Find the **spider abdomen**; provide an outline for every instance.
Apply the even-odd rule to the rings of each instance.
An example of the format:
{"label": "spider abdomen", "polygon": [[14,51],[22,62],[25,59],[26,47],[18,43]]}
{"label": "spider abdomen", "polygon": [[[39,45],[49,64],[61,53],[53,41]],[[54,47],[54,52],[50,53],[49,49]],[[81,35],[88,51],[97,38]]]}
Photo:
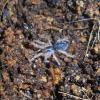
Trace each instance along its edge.
{"label": "spider abdomen", "polygon": [[56,42],[54,45],[54,49],[57,50],[59,50],[66,51],[69,45],[68,42],[64,41],[59,41],[61,42]]}

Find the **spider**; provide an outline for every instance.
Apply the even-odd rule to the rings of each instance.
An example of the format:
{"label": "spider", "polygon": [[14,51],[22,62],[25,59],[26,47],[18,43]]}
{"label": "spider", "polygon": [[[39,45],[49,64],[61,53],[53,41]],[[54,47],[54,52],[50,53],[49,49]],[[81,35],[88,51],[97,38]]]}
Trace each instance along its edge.
{"label": "spider", "polygon": [[44,62],[46,63],[50,63],[49,62],[48,58],[52,56],[53,56],[53,57],[59,66],[60,64],[60,63],[58,59],[55,54],[58,52],[68,57],[74,58],[75,56],[71,54],[66,52],[66,50],[67,50],[69,46],[69,42],[68,39],[59,39],[53,43],[50,42],[52,41],[48,41],[48,43],[46,43],[36,40],[33,42],[32,41],[32,45],[33,45],[37,48],[39,49],[37,54],[34,55],[32,59],[30,59],[30,62],[34,61],[35,59],[41,56],[45,57],[44,58]]}

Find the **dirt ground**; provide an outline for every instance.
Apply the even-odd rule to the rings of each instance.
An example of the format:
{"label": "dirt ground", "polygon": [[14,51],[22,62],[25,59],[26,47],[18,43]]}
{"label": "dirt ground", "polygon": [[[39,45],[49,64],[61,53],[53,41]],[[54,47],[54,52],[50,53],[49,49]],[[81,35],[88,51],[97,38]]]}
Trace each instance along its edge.
{"label": "dirt ground", "polygon": [[[100,0],[0,0],[0,100],[100,100],[100,35]],[[61,53],[56,53],[57,58],[58,58],[61,65],[59,67],[51,55],[49,59],[50,62],[48,64],[44,63],[44,57],[39,57],[33,61],[29,62],[30,59],[36,54],[39,49],[35,47],[32,43],[32,41],[37,40],[47,43],[49,39],[53,44],[56,40],[67,37],[70,43],[67,51],[66,51],[76,56],[73,58],[69,58]],[[93,30],[93,35],[92,33]]]}

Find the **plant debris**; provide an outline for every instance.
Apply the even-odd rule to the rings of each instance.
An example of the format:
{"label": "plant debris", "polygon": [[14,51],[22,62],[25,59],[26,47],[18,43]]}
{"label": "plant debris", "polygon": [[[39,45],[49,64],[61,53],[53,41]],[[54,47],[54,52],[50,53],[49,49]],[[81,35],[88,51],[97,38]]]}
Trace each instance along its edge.
{"label": "plant debris", "polygon": [[[0,100],[100,100],[100,0],[1,0],[0,3]],[[42,53],[46,57],[40,56],[36,57],[34,60],[30,61],[30,59],[34,58],[34,55],[40,54],[41,49],[44,45],[44,50]],[[69,57],[62,54],[68,53],[76,56],[73,57]],[[52,44],[52,46],[48,49],[46,44]],[[58,50],[62,50],[66,53],[56,52]],[[67,40],[68,38],[68,43],[64,43],[63,39]],[[43,61],[47,60],[50,62],[46,63]],[[47,55],[43,53],[47,50]],[[55,57],[52,55],[55,54]],[[53,53],[50,55],[49,53]],[[34,44],[35,41],[35,46]]]}

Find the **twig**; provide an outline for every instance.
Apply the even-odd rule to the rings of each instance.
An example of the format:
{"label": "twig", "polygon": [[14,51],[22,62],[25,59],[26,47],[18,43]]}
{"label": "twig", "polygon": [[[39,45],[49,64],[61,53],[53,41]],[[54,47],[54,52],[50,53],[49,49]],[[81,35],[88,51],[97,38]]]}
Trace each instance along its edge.
{"label": "twig", "polygon": [[88,52],[90,43],[93,35],[93,31],[95,26],[95,24],[94,24],[91,32],[90,35],[87,47],[85,55],[86,58]]}
{"label": "twig", "polygon": [[[100,21],[96,20],[98,21],[98,26],[99,24],[98,28],[98,32],[97,32],[93,42],[92,47],[93,47],[96,40],[96,38],[99,42],[100,40]],[[94,27],[97,25],[95,24],[94,23],[92,30],[90,34],[89,40],[86,51],[85,56],[86,57],[88,52],[90,43],[92,39]]]}
{"label": "twig", "polygon": [[87,19],[82,19],[74,21],[67,22],[67,24],[75,23],[84,21],[93,20],[98,20],[95,18],[85,18]]}
{"label": "twig", "polygon": [[93,48],[94,45],[96,41],[97,37],[96,35],[93,42],[93,43],[91,47]]}
{"label": "twig", "polygon": [[59,90],[59,93],[69,96],[72,98],[75,98],[77,100],[89,100],[91,99],[87,99],[81,98],[77,96],[72,95],[68,93],[60,92]]}
{"label": "twig", "polygon": [[99,26],[97,36],[98,41],[100,41],[100,21],[99,19],[98,24]]}

